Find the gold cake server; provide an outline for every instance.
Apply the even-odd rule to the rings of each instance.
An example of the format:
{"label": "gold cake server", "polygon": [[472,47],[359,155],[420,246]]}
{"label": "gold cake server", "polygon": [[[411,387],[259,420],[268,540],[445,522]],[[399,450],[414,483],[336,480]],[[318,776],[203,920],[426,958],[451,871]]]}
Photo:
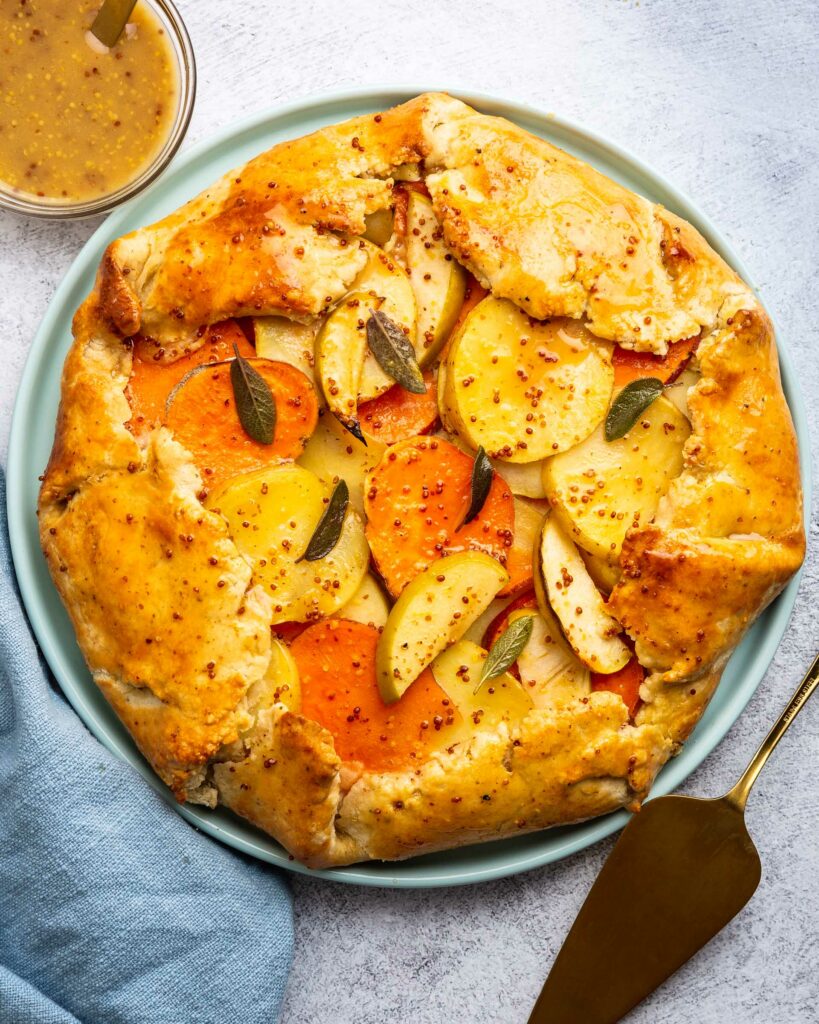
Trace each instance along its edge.
{"label": "gold cake server", "polygon": [[559,953],[529,1019],[529,1024],[613,1024],[654,990],[713,937],[743,908],[759,885],[761,861],[744,823],[744,810],[749,792],[768,757],[819,683],[819,655],[736,785],[720,800],[670,796],[648,801],[627,825],[598,876]]}

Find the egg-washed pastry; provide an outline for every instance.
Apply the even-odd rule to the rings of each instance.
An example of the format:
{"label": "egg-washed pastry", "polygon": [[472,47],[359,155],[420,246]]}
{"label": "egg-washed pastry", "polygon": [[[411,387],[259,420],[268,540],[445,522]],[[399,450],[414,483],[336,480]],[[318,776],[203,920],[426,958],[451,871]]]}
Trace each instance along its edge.
{"label": "egg-washed pastry", "polygon": [[38,505],[42,546],[93,677],[154,768],[180,801],[231,808],[313,867],[406,857],[586,819],[643,801],[659,768],[679,749],[704,711],[735,645],[802,563],[804,538],[796,438],[781,386],[772,324],[754,293],[689,224],[506,120],[485,116],[446,94],[432,94],[278,145],[233,171],[169,217],[109,245],[92,292],[76,314],[55,438]]}

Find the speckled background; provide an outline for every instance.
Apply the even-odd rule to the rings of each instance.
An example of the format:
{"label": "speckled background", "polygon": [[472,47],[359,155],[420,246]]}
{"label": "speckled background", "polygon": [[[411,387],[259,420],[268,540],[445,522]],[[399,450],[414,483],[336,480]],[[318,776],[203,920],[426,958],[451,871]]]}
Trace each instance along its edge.
{"label": "speckled background", "polygon": [[[187,143],[279,101],[341,86],[403,82],[504,94],[575,119],[633,150],[696,199],[744,257],[792,353],[806,395],[814,438],[819,420],[816,277],[819,264],[819,10],[814,0],[643,0],[550,0],[329,2],[180,0],[198,56],[201,87]],[[283,1015],[284,1024],[477,1024],[525,1022],[542,980],[610,846],[607,842],[559,864],[504,881],[466,889],[400,893],[357,889],[294,877],[298,949]],[[641,1024],[813,1024],[819,1017],[819,706],[808,706],[767,768],[748,807],[748,825],[762,855],[763,880],[750,905],[721,935],[628,1019]],[[55,225],[0,215],[0,449],[5,457],[11,406],[30,340],[58,281],[97,222]],[[686,792],[717,795],[733,782],[819,646],[816,524],[796,612],[773,665],[742,719],[685,787]]]}

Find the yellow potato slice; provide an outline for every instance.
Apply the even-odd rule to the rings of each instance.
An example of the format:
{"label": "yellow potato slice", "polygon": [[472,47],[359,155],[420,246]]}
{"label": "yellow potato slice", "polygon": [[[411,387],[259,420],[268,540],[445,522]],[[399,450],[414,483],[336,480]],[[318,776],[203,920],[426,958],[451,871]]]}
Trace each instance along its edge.
{"label": "yellow potato slice", "polygon": [[508,673],[483,683],[476,694],[475,689],[480,679],[487,652],[475,643],[462,639],[439,654],[433,662],[431,668],[436,681],[461,714],[468,730],[487,726],[493,727],[502,722],[513,722],[521,719],[532,710],[533,704],[532,698],[515,678]]}
{"label": "yellow potato slice", "polygon": [[384,592],[379,584],[371,573],[367,573],[364,577],[359,588],[349,602],[342,607],[338,613],[338,617],[351,620],[380,629],[385,626],[389,615],[390,607]]}
{"label": "yellow potato slice", "polygon": [[391,611],[378,645],[376,663],[378,683],[382,698],[388,704],[399,699],[409,686],[443,649],[462,637],[472,622],[483,613],[508,580],[508,575],[496,560],[481,552],[467,551],[436,560],[405,587]]}
{"label": "yellow potato slice", "polygon": [[256,353],[260,357],[290,364],[305,374],[312,383],[316,385],[314,348],[316,331],[314,325],[301,324],[281,316],[253,317]]}
{"label": "yellow potato slice", "polygon": [[590,691],[590,673],[569,647],[551,610],[544,614],[522,609],[511,614],[509,618],[510,625],[519,618],[529,615],[534,621],[529,641],[516,660],[522,682],[537,709],[551,708],[586,696]]}
{"label": "yellow potato slice", "polygon": [[423,366],[434,360],[446,340],[460,312],[466,289],[466,273],[450,252],[443,239],[442,231],[429,199],[413,190],[408,198],[406,243],[405,248],[408,271],[416,302],[418,320],[416,349],[419,353],[419,363]]}
{"label": "yellow potato slice", "polygon": [[619,556],[627,530],[635,524],[648,522],[655,513],[660,499],[667,491],[671,481],[681,472],[683,463],[683,446],[690,433],[690,424],[677,407],[662,395],[643,412],[634,426],[623,438],[610,442],[606,442],[602,424],[583,442],[545,462],[543,469],[544,484],[556,517],[578,545],[599,558],[610,560]]}
{"label": "yellow potato slice", "polygon": [[612,389],[611,345],[593,337],[579,321],[562,318],[542,322],[532,321],[511,302],[489,296],[480,302],[471,312],[451,343],[447,357],[444,396],[447,414],[453,429],[475,449],[482,444],[490,457],[513,463],[533,463],[572,447],[589,435],[606,414]]}
{"label": "yellow potato slice", "polygon": [[554,517],[549,517],[544,524],[540,546],[541,569],[549,604],[557,618],[572,649],[580,660],[593,671],[610,674],[623,667],[631,659],[631,652],[620,638],[621,626],[608,612],[603,598],[595,586],[575,545],[562,529]]}
{"label": "yellow potato slice", "polygon": [[[416,343],[417,316],[414,293],[407,274],[394,257],[371,243],[363,240],[359,243],[367,249],[369,256],[368,262],[353,284],[350,292],[365,293],[363,317],[365,323],[369,315],[369,307],[378,308],[403,330],[414,345],[417,359],[421,354]],[[381,368],[370,351],[366,348],[359,386],[359,400],[364,401],[378,396],[396,383]],[[382,300],[379,305],[372,304],[375,299]],[[351,336],[351,345],[355,343]]]}
{"label": "yellow potato slice", "polygon": [[[493,469],[502,476],[515,496],[533,499],[544,499],[546,495],[543,479],[543,461],[528,463],[516,463],[506,462],[496,459],[489,459]],[[463,450],[474,456],[476,449],[464,441],[455,433],[445,429],[446,438]],[[445,371],[443,365],[439,367],[438,390],[438,400],[439,414],[444,424],[444,418],[441,414],[441,406],[445,398]]]}
{"label": "yellow potato slice", "polygon": [[316,428],[297,462],[312,472],[331,488],[343,477],[349,488],[351,504],[360,515],[364,515],[364,491],[366,474],[379,462],[386,447],[371,437],[366,445],[345,429],[335,416],[326,411],[320,417]]}
{"label": "yellow potato slice", "polygon": [[334,613],[353,597],[368,569],[369,551],[361,518],[352,507],[348,509],[338,542],[325,558],[314,561],[298,561],[307,547],[333,489],[307,469],[292,463],[263,469],[234,478],[221,490],[208,499],[208,506],[225,518],[238,549],[253,564],[253,578],[272,598],[274,609],[271,622],[310,621]]}

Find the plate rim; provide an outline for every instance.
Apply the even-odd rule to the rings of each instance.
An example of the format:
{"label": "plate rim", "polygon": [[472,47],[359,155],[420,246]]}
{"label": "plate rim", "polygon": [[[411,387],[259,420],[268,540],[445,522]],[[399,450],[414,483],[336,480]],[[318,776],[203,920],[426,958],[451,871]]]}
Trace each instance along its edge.
{"label": "plate rim", "polygon": [[[343,868],[310,869],[283,852],[272,852],[234,833],[199,810],[178,804],[142,755],[125,748],[85,702],[81,684],[77,684],[51,629],[46,608],[35,581],[34,561],[41,552],[28,550],[27,519],[33,513],[24,502],[26,472],[24,422],[38,379],[38,365],[62,314],[66,299],[79,277],[89,269],[88,258],[106,241],[121,234],[119,227],[139,204],[170,183],[183,181],[190,167],[218,147],[295,115],[313,116],[342,107],[344,117],[351,116],[348,107],[365,105],[376,111],[429,91],[447,91],[479,109],[514,120],[544,121],[559,131],[603,151],[615,165],[625,165],[671,199],[674,210],[693,224],[757,294],[744,262],[703,211],[650,164],[602,134],[579,123],[502,94],[415,84],[379,85],[316,92],[272,106],[214,132],[183,151],[151,187],[110,214],[77,252],[51,299],[29,349],[14,404],[8,446],[7,479],[8,526],[14,569],[26,611],[39,645],[66,699],[93,735],[110,751],[128,763],[191,824],[226,844],[263,861],[309,877],[370,887],[413,889],[472,884],[506,877],[563,859],[616,832],[629,820],[629,813],[622,810],[588,822],[577,823],[560,845],[499,858],[494,851],[474,869],[434,867],[428,875],[415,869],[409,877],[401,872],[403,865],[418,865],[417,857],[403,862],[368,862]],[[758,688],[786,631],[802,575],[801,568],[765,614],[771,617],[754,660],[730,706],[708,723],[707,731],[692,735],[679,757],[667,763],[652,790],[652,798],[673,791],[714,752]],[[784,389],[797,434],[805,513],[809,517],[812,486],[808,426],[804,402],[788,348],[770,309],[766,308],[774,324]],[[542,830],[538,835],[553,836],[552,830]]]}

